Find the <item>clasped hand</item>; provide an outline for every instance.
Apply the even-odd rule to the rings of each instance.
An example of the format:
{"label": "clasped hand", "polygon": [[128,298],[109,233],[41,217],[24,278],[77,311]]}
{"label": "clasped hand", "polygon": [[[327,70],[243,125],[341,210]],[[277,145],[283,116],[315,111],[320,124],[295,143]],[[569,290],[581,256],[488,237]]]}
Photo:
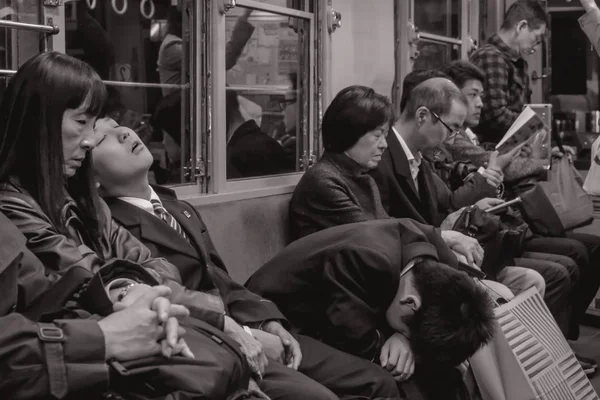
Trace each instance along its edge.
{"label": "clasped hand", "polygon": [[179,326],[179,320],[189,317],[188,309],[180,305],[171,304],[169,300],[171,290],[165,286],[158,286],[152,287],[140,284],[133,286],[123,300],[113,305],[114,313],[99,321],[99,325],[105,336],[107,358],[114,358],[121,361],[131,360],[146,356],[162,353],[166,357],[180,355],[189,358],[195,358],[183,338],[185,330]]}

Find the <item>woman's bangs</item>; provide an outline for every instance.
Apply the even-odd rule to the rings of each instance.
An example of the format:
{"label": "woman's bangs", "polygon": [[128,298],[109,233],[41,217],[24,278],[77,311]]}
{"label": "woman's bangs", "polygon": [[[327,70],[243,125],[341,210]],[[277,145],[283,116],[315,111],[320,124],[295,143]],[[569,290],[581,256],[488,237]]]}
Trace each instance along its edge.
{"label": "woman's bangs", "polygon": [[77,74],[73,74],[67,83],[67,91],[72,94],[67,102],[67,108],[76,109],[81,110],[87,114],[95,116],[99,115],[105,104],[107,96],[106,86],[87,64],[84,69]]}

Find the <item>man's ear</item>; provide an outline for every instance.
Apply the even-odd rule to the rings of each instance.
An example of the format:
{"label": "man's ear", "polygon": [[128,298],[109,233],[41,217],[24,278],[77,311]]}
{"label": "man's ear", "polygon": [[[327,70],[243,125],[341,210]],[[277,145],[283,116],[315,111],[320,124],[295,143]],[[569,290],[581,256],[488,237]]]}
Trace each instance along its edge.
{"label": "man's ear", "polygon": [[429,110],[425,107],[419,107],[416,112],[415,114],[415,118],[419,125],[423,124],[426,120],[427,118],[430,114]]}
{"label": "man's ear", "polygon": [[523,29],[528,27],[529,26],[527,20],[522,20],[518,22],[515,27],[516,27],[516,30],[517,34]]}
{"label": "man's ear", "polygon": [[414,312],[418,311],[420,309],[421,305],[421,300],[419,295],[410,293],[412,294],[408,294],[404,295],[400,301],[400,303],[407,307],[408,307]]}

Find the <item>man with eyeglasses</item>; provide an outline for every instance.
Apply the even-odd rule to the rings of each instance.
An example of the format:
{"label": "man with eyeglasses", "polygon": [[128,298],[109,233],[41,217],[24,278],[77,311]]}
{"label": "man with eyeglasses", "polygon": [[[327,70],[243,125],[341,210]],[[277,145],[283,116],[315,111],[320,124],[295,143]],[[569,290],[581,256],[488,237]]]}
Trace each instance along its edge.
{"label": "man with eyeglasses", "polygon": [[[497,189],[496,182],[490,182],[484,168],[453,193],[441,179],[436,175],[428,161],[424,160],[421,153],[427,149],[439,146],[462,127],[467,113],[467,101],[461,91],[449,79],[438,77],[425,80],[408,93],[403,93],[404,105],[402,113],[387,137],[388,148],[384,153],[381,161],[372,174],[378,186],[384,208],[390,216],[397,218],[410,218],[422,223],[440,227],[450,212],[458,210],[463,207],[475,204],[483,210],[503,202],[495,197]],[[516,294],[533,286],[543,295],[545,288],[544,280],[538,272],[524,268],[511,266],[503,269],[497,277],[499,282],[510,288]],[[502,174],[500,169],[487,171],[491,180],[501,182]],[[444,229],[444,239],[452,247],[451,235],[456,232]],[[470,263],[478,260],[466,260]]]}
{"label": "man with eyeglasses", "polygon": [[531,95],[530,80],[528,73],[528,64],[524,57],[534,53],[544,37],[549,20],[545,7],[539,0],[518,0],[510,6],[505,14],[503,23],[499,32],[491,36],[486,44],[471,55],[470,60],[484,71],[486,95],[484,99],[480,125],[475,130],[482,142],[498,143],[505,133],[513,123],[521,112],[524,105],[530,102]]}

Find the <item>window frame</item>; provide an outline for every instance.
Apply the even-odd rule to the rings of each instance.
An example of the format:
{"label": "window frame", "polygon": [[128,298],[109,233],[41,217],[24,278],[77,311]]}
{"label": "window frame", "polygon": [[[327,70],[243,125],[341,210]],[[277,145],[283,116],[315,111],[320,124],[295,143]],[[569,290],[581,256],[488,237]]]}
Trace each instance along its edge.
{"label": "window frame", "polygon": [[[205,12],[210,13],[211,17],[209,29],[211,33],[209,55],[211,59],[209,63],[212,71],[208,75],[207,89],[210,94],[208,101],[207,116],[208,125],[199,133],[205,137],[197,139],[205,148],[205,167],[207,178],[200,188],[200,197],[211,197],[199,203],[216,203],[221,199],[237,199],[292,192],[304,171],[300,171],[286,174],[227,181],[226,176],[226,137],[221,133],[225,131],[225,93],[226,73],[225,69],[226,11],[218,6],[218,0],[208,0],[205,5]],[[309,26],[306,39],[309,45],[308,58],[308,66],[303,72],[305,76],[303,81],[309,83],[305,104],[301,105],[305,108],[302,136],[303,144],[303,163],[307,163],[311,153],[318,146],[314,135],[318,110],[318,98],[315,85],[317,69],[309,67],[315,65],[316,54],[316,22],[315,13],[272,5],[253,0],[237,0],[236,5],[261,11],[273,13],[289,17],[301,18],[307,21]],[[177,194],[192,195],[178,187]],[[197,107],[196,112],[202,112]]]}
{"label": "window frame", "polygon": [[416,0],[395,0],[395,12],[396,16],[395,37],[398,48],[396,55],[396,85],[394,99],[397,111],[399,112],[399,103],[401,96],[402,83],[405,77],[413,68],[417,43],[420,38],[438,43],[460,45],[460,59],[467,59],[470,51],[479,39],[478,29],[479,23],[479,7],[478,0],[461,0],[460,14],[461,18],[460,38],[455,38],[421,31],[419,27],[414,25],[414,11],[416,4]]}

